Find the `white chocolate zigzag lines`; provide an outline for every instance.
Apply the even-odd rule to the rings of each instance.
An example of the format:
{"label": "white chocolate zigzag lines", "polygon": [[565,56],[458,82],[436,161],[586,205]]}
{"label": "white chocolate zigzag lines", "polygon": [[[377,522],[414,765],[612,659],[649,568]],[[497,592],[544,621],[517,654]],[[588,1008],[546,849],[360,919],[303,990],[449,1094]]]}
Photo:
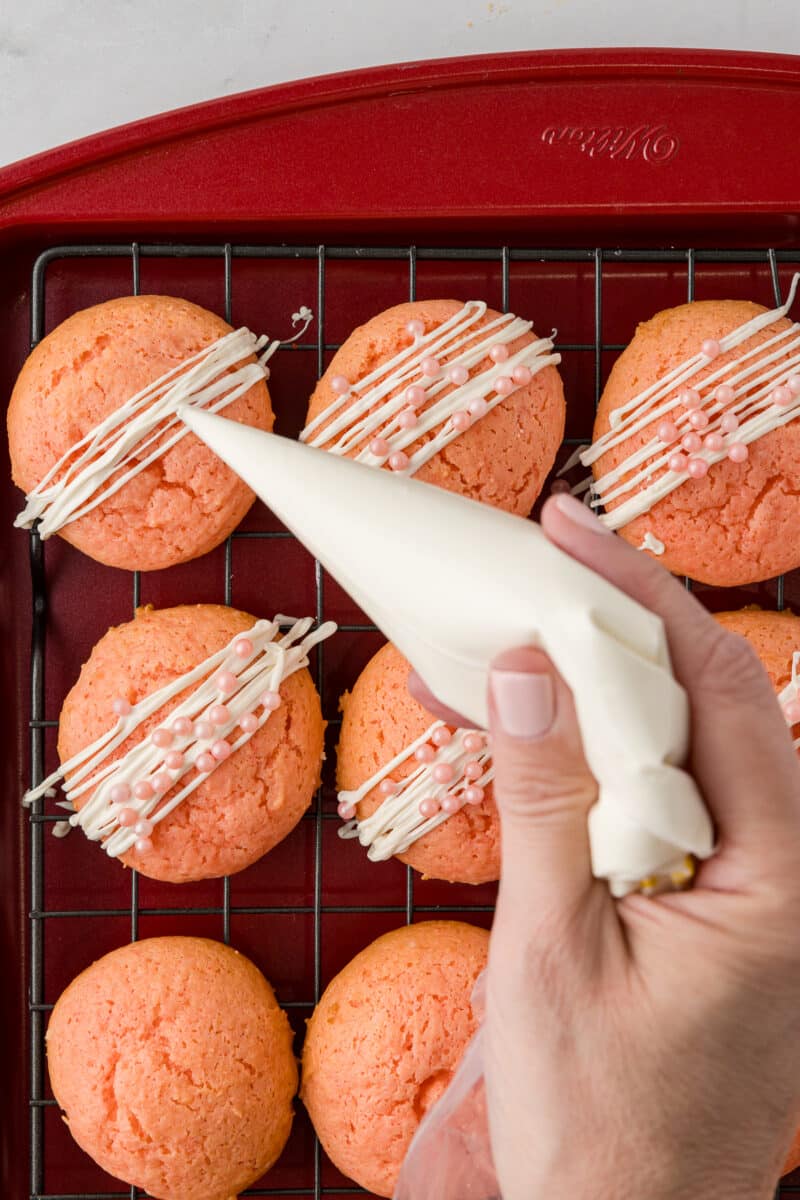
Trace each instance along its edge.
{"label": "white chocolate zigzag lines", "polygon": [[[91,799],[68,819],[71,827],[80,826],[91,841],[101,840],[108,855],[114,858],[135,846],[143,850],[137,843],[205,781],[220,762],[245,745],[281,703],[278,690],[283,680],[308,665],[308,655],[313,646],[334,634],[337,625],[330,621],[313,630],[313,618],[294,619],[278,616],[272,621],[261,620],[191,670],[130,707],[122,703],[122,713],[112,728],[69,760],[22,799],[26,805],[45,794],[52,795],[55,785],[65,779],[63,807],[73,809],[77,798],[93,790]],[[122,758],[108,763],[106,758],[166,703],[195,684],[194,691],[169,713],[169,723],[132,747]],[[186,783],[164,804],[163,797],[188,776]],[[292,626],[281,636],[280,625]],[[172,754],[175,767],[168,765]]]}
{"label": "white chocolate zigzag lines", "polygon": [[[382,861],[405,851],[416,841],[440,825],[466,804],[479,804],[484,798],[483,788],[495,777],[485,735],[476,730],[458,729],[452,734],[443,721],[436,721],[418,738],[382,767],[356,790],[339,792],[339,815],[353,819],[356,805],[375,787],[381,789],[385,797],[376,811],[364,820],[351,819],[338,831],[341,838],[357,838],[368,850],[368,858],[373,861]],[[391,773],[414,757],[420,763],[409,776],[398,783],[388,779]]]}
{"label": "white chocolate zigzag lines", "polygon": [[[230,332],[161,376],[112,412],[63,455],[26,497],[26,505],[13,524],[29,529],[38,520],[38,531],[43,540],[96,508],[176,444],[190,431],[177,414],[181,404],[220,413],[258,382],[270,377],[266,364],[281,344],[242,328]],[[294,323],[304,322],[293,340],[302,335],[314,315],[305,306],[292,317]],[[256,362],[243,363],[243,359],[256,355]]]}
{"label": "white chocolate zigzag lines", "polygon": [[[400,474],[412,475],[469,427],[503,401],[515,388],[526,385],[542,368],[561,362],[551,338],[539,338],[512,355],[504,351],[507,344],[532,330],[532,323],[506,313],[478,330],[474,328],[486,313],[486,303],[472,300],[427,334],[412,331],[422,322],[409,321],[410,345],[353,384],[341,377],[341,394],[301,431],[300,440],[342,456],[354,451],[356,460],[376,467],[387,463]],[[469,372],[496,347],[501,347],[492,366],[473,375]],[[435,430],[439,431],[409,456],[405,448]],[[426,375],[422,365],[430,360],[438,366],[433,375]],[[406,393],[409,387],[425,393],[411,402]]]}
{"label": "white chocolate zigzag lines", "polygon": [[[707,374],[702,381],[699,404],[696,397],[693,411],[704,414],[701,444],[686,458],[669,443],[697,430],[679,392],[715,360],[716,354],[697,353],[610,413],[610,429],[579,456],[586,467],[657,420],[673,425],[678,435],[666,441],[656,436],[596,480],[587,480],[573,490],[578,493],[591,489],[594,508],[621,499],[615,508],[600,517],[609,528],[616,530],[647,511],[692,477],[702,478],[710,466],[727,458],[744,462],[749,444],[800,416],[800,324],[794,324]],[[743,324],[719,340],[717,353],[726,353],[787,315],[794,301],[800,276],[795,274],[786,303]],[[729,401],[722,403],[714,394],[722,386],[733,390]],[[688,468],[693,460],[698,463],[694,476]],[[777,390],[783,402],[777,404],[773,398]],[[684,461],[675,470],[676,458]]]}

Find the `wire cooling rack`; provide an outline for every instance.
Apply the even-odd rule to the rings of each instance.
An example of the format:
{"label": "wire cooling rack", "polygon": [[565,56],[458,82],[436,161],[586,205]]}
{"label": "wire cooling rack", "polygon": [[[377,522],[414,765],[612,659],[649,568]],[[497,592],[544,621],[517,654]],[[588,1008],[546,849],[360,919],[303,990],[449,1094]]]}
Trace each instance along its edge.
{"label": "wire cooling rack", "polygon": [[[334,664],[337,639],[316,651],[315,676],[330,729],[327,775],[310,811],[288,840],[247,873],[207,885],[170,888],[108,864],[97,847],[84,849],[46,837],[58,817],[45,800],[34,804],[29,819],[30,1200],[133,1200],[145,1193],[121,1187],[87,1160],[64,1132],[46,1077],[43,1032],[58,991],[75,973],[113,946],[157,932],[202,933],[243,949],[265,969],[298,1030],[332,974],[373,936],[402,922],[444,913],[488,924],[494,888],[465,889],[423,881],[397,863],[367,867],[359,849],[336,841],[335,795],[330,767],[339,719],[336,700],[381,642],[378,633],[264,508],[258,507],[221,549],[190,566],[159,574],[178,581],[180,599],[147,577],[97,568],[62,544],[46,549],[34,531],[29,542],[33,609],[30,727],[30,784],[38,784],[52,764],[58,708],[77,666],[62,649],[75,636],[84,652],[102,629],[86,636],[83,619],[108,592],[130,597],[112,610],[123,621],[152,593],[156,603],[198,602],[213,575],[220,600],[246,608],[237,595],[241,577],[259,577],[278,561],[281,585],[293,585],[292,564],[305,575],[303,613],[338,621],[349,650]],[[494,306],[532,316],[539,332],[569,315],[559,340],[569,405],[567,434],[559,461],[590,437],[592,417],[609,366],[639,318],[686,299],[739,295],[779,305],[800,250],[547,248],[192,244],[188,243],[55,245],[38,255],[31,276],[31,348],[69,312],[125,291],[162,291],[195,296],[236,324],[260,325],[240,316],[235,280],[241,270],[252,309],[273,285],[314,289],[316,338],[280,352],[270,386],[277,397],[281,374],[303,364],[287,400],[285,428],[278,403],[279,432],[297,432],[304,418],[306,394],[349,329],[392,302],[446,294],[487,299]],[[301,1111],[286,1153],[271,1173],[245,1196],[344,1196],[364,1193],[333,1170]],[[698,588],[709,607],[719,609],[754,601],[778,609],[800,597],[798,582],[791,575],[741,592]],[[54,600],[70,572],[91,574],[81,605],[73,603],[65,623]],[[258,953],[281,922],[289,922],[277,957],[265,964]],[[297,972],[282,988],[274,964],[300,956]],[[775,1198],[800,1194],[800,1183],[779,1185]],[[279,585],[269,612],[285,607]],[[350,889],[341,883],[342,872],[354,875]],[[293,858],[285,848],[303,845]]]}

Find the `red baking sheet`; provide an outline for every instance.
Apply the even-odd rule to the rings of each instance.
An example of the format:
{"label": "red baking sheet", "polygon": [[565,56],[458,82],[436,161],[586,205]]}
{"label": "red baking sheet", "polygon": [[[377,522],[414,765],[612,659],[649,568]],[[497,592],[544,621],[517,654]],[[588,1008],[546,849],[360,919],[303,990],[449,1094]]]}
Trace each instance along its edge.
{"label": "red baking sheet", "polygon": [[[132,290],[135,264],[141,291],[172,292],[224,312],[228,266],[233,322],[281,336],[298,304],[308,303],[323,321],[322,344],[281,352],[271,383],[281,433],[297,433],[319,367],[356,324],[408,295],[479,297],[532,318],[539,329],[558,327],[569,406],[568,437],[589,434],[597,388],[638,319],[688,296],[747,296],[771,306],[800,260],[799,61],[783,56],[642,50],[521,54],[406,65],[291,84],[214,102],[93,137],[0,171],[0,295],[4,317],[0,376],[6,396],[31,344],[33,298],[44,297],[43,332],[80,307]],[[3,930],[6,985],[0,992],[7,1081],[3,1093],[2,1180],[6,1196],[67,1197],[130,1195],[74,1147],[53,1104],[42,1104],[43,1156],[33,1187],[29,1154],[29,928],[32,888],[41,890],[43,1010],[82,966],[131,937],[175,932],[224,937],[228,910],[230,940],[265,970],[300,1034],[315,993],[358,949],[387,928],[443,910],[488,925],[493,891],[409,879],[399,863],[369,865],[359,847],[337,839],[331,773],[337,726],[331,725],[328,776],[320,803],[279,848],[233,879],[176,888],[139,879],[131,918],[132,878],[76,833],[61,842],[42,832],[42,880],[30,879],[31,830],[16,801],[29,781],[31,593],[27,535],[10,527],[22,499],[10,484],[3,473],[2,672],[14,712],[3,727]],[[319,596],[313,560],[289,537],[240,537],[200,561],[140,578],[141,603],[227,601],[260,614],[315,612]],[[45,718],[52,720],[92,645],[110,624],[131,618],[132,576],[93,563],[55,538],[44,549],[48,594]],[[302,1108],[283,1159],[255,1191],[277,1196],[349,1194],[350,1185],[316,1149]],[[340,633],[325,649],[322,677],[326,715],[335,723],[338,698],[382,640],[379,634],[354,629]],[[699,589],[710,608],[800,602],[800,582],[792,576],[735,593]],[[322,578],[324,615],[356,627],[365,619],[332,580]],[[283,532],[265,508],[256,505],[241,533]],[[79,246],[115,246],[113,255],[76,256]],[[46,766],[54,765],[54,730],[45,732]]]}

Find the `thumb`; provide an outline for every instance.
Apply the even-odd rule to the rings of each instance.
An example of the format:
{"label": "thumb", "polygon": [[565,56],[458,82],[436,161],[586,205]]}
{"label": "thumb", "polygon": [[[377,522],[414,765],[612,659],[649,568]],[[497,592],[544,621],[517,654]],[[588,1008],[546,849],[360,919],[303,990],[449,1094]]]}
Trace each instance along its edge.
{"label": "thumb", "polygon": [[596,784],[586,762],[571,692],[544,652],[530,647],[505,652],[492,662],[489,683],[490,726],[495,777],[494,794],[500,812],[502,835],[502,880],[503,902],[526,913],[570,909],[591,889],[592,879],[587,814],[596,797]]}

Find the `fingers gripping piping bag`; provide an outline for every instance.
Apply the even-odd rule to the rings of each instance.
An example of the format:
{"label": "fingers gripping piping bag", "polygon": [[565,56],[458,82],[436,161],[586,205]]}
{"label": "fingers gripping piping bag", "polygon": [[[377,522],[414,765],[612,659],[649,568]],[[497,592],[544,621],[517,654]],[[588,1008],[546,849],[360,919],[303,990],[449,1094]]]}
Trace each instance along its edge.
{"label": "fingers gripping piping bag", "polygon": [[607,880],[614,896],[686,877],[686,855],[708,858],[714,846],[710,819],[691,777],[680,769],[688,744],[688,701],[671,671],[665,634],[660,619],[550,543],[536,524],[409,478],[403,478],[197,410],[187,409],[181,414],[190,428],[254,490],[407,657],[435,695],[481,729],[487,727],[487,680],[490,661],[500,652],[519,645],[539,645],[549,654],[574,694],[588,762],[600,791],[588,818],[594,875]]}

